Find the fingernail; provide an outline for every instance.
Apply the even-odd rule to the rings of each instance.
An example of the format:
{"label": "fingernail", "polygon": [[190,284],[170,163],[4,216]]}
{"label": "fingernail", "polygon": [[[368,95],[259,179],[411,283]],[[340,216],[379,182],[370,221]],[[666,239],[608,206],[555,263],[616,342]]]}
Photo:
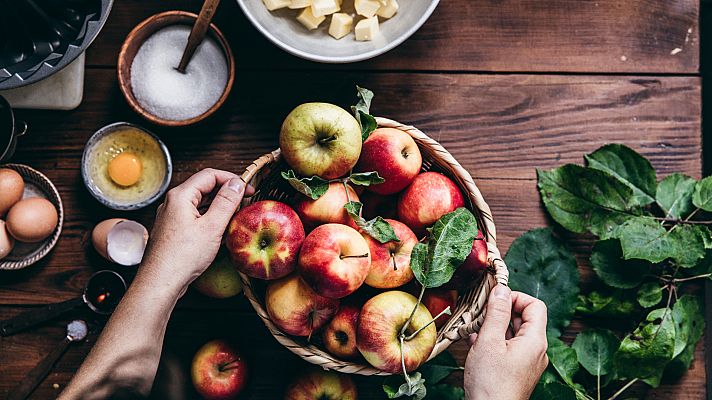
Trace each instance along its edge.
{"label": "fingernail", "polygon": [[245,183],[242,179],[238,177],[239,178],[234,178],[228,181],[227,187],[233,190],[238,193],[242,193],[243,192],[245,187]]}
{"label": "fingernail", "polygon": [[498,284],[495,288],[494,293],[494,297],[498,299],[502,299],[505,300],[509,299],[511,292],[511,291],[507,286],[500,284]]}

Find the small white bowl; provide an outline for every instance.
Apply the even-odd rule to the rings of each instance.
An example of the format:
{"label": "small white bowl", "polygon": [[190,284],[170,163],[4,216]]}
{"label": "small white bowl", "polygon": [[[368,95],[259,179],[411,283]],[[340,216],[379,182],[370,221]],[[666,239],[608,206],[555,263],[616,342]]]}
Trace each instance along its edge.
{"label": "small white bowl", "polygon": [[309,60],[326,63],[347,63],[361,61],[375,57],[392,49],[406,40],[422,26],[438,5],[439,0],[403,0],[399,2],[400,8],[397,14],[389,20],[381,21],[379,37],[372,41],[360,42],[355,40],[353,32],[342,39],[336,40],[328,34],[328,18],[317,30],[309,31],[295,19],[300,10],[282,9],[271,12],[267,9],[261,0],[237,0],[245,15],[260,32],[280,48],[296,56]]}

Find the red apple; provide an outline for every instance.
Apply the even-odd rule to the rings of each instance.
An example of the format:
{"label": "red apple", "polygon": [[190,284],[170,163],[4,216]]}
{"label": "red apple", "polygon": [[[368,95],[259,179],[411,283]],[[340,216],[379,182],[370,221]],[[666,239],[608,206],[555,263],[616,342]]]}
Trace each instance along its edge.
{"label": "red apple", "polygon": [[408,226],[419,236],[426,234],[425,229],[433,224],[445,214],[465,205],[463,196],[459,189],[454,182],[442,174],[434,172],[426,172],[417,176],[409,186],[401,193],[397,208],[399,220]]}
{"label": "red apple", "polygon": [[323,340],[326,348],[332,355],[345,360],[350,360],[358,357],[360,354],[356,345],[356,339],[358,320],[360,311],[360,307],[353,304],[344,304],[325,328],[323,334]]}
{"label": "red apple", "polygon": [[324,326],[336,313],[339,307],[339,300],[328,298],[320,295],[315,292],[295,273],[279,280],[270,282],[266,288],[265,301],[267,312],[272,320],[283,332],[296,336],[303,336],[307,337]]}
{"label": "red apple", "polygon": [[284,398],[286,400],[357,400],[357,391],[356,386],[351,377],[347,375],[329,371],[311,369],[294,380],[288,388]]}
{"label": "red apple", "polygon": [[382,243],[365,234],[362,235],[368,244],[371,254],[371,267],[365,281],[367,285],[377,288],[393,288],[401,286],[411,281],[414,276],[410,266],[410,258],[412,249],[419,242],[414,233],[404,224],[395,220],[385,219],[392,227],[396,235],[400,240],[399,242],[393,241]]}
{"label": "red apple", "polygon": [[488,267],[488,253],[487,242],[480,230],[473,244],[472,250],[465,260],[462,265],[458,267],[450,281],[444,287],[453,289],[462,290],[466,289],[472,286],[477,282]]}
{"label": "red apple", "polygon": [[376,193],[384,195],[396,193],[404,189],[419,174],[422,164],[422,158],[419,148],[411,136],[403,131],[393,128],[379,128],[372,132],[363,145],[360,157],[355,169],[359,172],[377,171],[385,180],[383,183],[371,186],[367,189]]}
{"label": "red apple", "polygon": [[[439,289],[429,289],[425,292],[421,303],[428,309],[431,315],[436,316],[448,307],[450,307],[450,311],[454,313],[458,296],[458,292],[455,290]],[[450,315],[444,314],[436,319],[435,324],[437,328],[441,328],[446,323],[450,317]]]}
{"label": "red apple", "polygon": [[[413,295],[399,291],[388,291],[374,297],[364,304],[360,314],[357,336],[357,345],[360,352],[371,365],[383,371],[395,374],[402,373],[400,344],[399,339],[400,332],[416,306],[417,300]],[[427,308],[419,303],[412,320],[405,332],[406,337],[412,334],[421,328],[426,327],[410,340],[404,341],[403,350],[406,370],[410,372],[416,369],[428,359],[434,347],[436,339],[436,328],[434,324],[430,324],[432,317]]]}
{"label": "red apple", "polygon": [[397,215],[397,209],[398,195],[380,195],[366,190],[360,197],[363,204],[362,215],[365,219],[369,220],[379,216],[383,218],[396,219]]}
{"label": "red apple", "polygon": [[198,393],[204,398],[210,400],[224,400],[236,398],[244,388],[247,382],[248,370],[244,360],[233,346],[222,340],[214,340],[205,344],[198,350],[193,359],[191,371],[193,385]]}
{"label": "red apple", "polygon": [[356,291],[363,283],[370,270],[371,257],[369,247],[364,238],[357,231],[350,227],[338,224],[326,224],[318,227],[309,234],[304,241],[300,252],[298,268],[303,278],[317,293],[330,298],[342,298]]}
{"label": "red apple", "polygon": [[238,211],[232,219],[228,227],[226,245],[232,259],[237,268],[250,277],[269,280],[282,278],[292,272],[295,268],[300,247],[305,237],[304,228],[297,214],[288,205],[276,201],[267,200],[254,203]]}
{"label": "red apple", "polygon": [[238,294],[242,291],[242,286],[238,272],[233,265],[226,251],[222,247],[216,258],[206,271],[201,274],[192,284],[193,288],[205,296],[216,298],[227,298],[232,297]]}
{"label": "red apple", "polygon": [[344,208],[344,206],[349,200],[359,202],[360,200],[358,196],[352,187],[339,182],[331,182],[326,193],[316,200],[300,195],[295,205],[295,209],[301,218],[306,228],[310,230],[321,224],[330,223],[336,223],[348,225],[356,229],[356,226],[352,219]]}

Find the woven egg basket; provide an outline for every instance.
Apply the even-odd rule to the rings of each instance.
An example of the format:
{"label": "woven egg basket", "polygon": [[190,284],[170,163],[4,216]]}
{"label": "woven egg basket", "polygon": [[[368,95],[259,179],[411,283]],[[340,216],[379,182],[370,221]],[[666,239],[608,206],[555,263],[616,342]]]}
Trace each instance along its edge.
{"label": "woven egg basket", "polygon": [[[488,296],[492,288],[498,283],[508,284],[508,270],[500,255],[496,245],[496,230],[489,208],[469,173],[440,144],[417,129],[385,118],[376,118],[379,127],[386,127],[398,129],[409,134],[419,146],[423,160],[423,171],[435,171],[443,173],[454,181],[466,195],[468,202],[467,206],[476,215],[480,229],[484,231],[487,241],[490,267],[487,274],[471,289],[459,297],[456,307],[448,321],[438,332],[435,346],[430,356],[431,359],[447,349],[449,345],[478,331],[484,319],[484,311]],[[372,375],[391,375],[365,363],[353,362],[338,359],[304,338],[296,338],[283,333],[271,320],[264,306],[264,283],[241,274],[245,294],[259,316],[278,342],[305,360],[323,368],[349,374]],[[244,200],[243,206],[259,200],[271,199],[289,203],[296,194],[295,190],[281,177],[280,173],[289,169],[278,149],[259,158],[250,165],[241,177],[256,188],[255,195]]]}

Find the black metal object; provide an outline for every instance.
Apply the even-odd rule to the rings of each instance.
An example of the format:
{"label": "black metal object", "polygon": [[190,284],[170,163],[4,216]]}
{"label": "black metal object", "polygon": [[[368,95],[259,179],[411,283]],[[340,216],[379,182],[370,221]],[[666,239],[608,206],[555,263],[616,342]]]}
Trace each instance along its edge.
{"label": "black metal object", "polygon": [[43,79],[62,69],[82,53],[96,37],[103,26],[110,12],[114,0],[0,0],[0,89],[8,89],[23,86]]}

